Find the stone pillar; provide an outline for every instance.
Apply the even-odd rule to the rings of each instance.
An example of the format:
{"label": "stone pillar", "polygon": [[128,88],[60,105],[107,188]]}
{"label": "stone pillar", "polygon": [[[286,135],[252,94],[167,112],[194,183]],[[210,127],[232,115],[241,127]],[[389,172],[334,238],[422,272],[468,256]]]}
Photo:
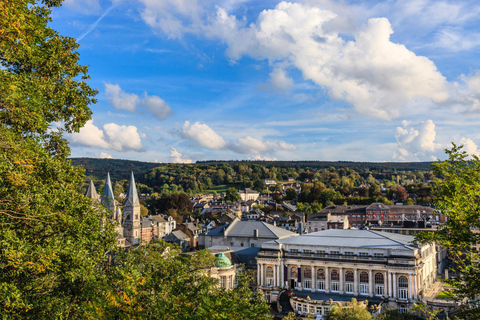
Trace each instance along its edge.
{"label": "stone pillar", "polygon": [[354,272],[354,295],[357,296],[359,295],[358,286],[358,271],[355,267]]}
{"label": "stone pillar", "polygon": [[264,267],[263,264],[264,263],[260,264],[260,275],[261,279],[260,284],[262,287],[264,284],[264,269],[263,271]]}
{"label": "stone pillar", "polygon": [[272,279],[273,281],[272,286],[274,287],[276,286],[277,270],[275,263],[272,267],[273,267],[273,279]]}
{"label": "stone pillar", "polygon": [[373,297],[373,270],[370,269],[369,272],[369,296],[372,297]]}
{"label": "stone pillar", "polygon": [[409,274],[408,277],[408,285],[409,285],[408,289],[407,293],[408,291],[408,295],[407,297],[408,299],[412,299],[413,297],[412,293],[413,289],[413,275]]}
{"label": "stone pillar", "polygon": [[311,269],[311,274],[312,272],[311,279],[311,290],[312,292],[315,291],[316,286],[315,275],[315,268],[312,264]]}
{"label": "stone pillar", "polygon": [[325,291],[326,293],[330,293],[330,277],[329,270],[328,266],[325,266]]}
{"label": "stone pillar", "polygon": [[285,283],[284,278],[285,278],[284,273],[284,269],[283,260],[280,260],[279,264],[280,276],[279,281],[280,279],[280,287],[285,287]]}
{"label": "stone pillar", "polygon": [[339,272],[340,280],[339,284],[340,288],[339,293],[342,294],[344,293],[344,285],[343,268],[341,267],[339,267]]}
{"label": "stone pillar", "polygon": [[397,297],[396,286],[396,273],[394,272],[393,271],[392,276],[393,292],[392,297],[396,298]]}
{"label": "stone pillar", "polygon": [[382,295],[387,296],[388,296],[387,285],[388,284],[387,279],[387,273],[385,270],[384,275],[384,294]]}
{"label": "stone pillar", "polygon": [[261,280],[260,275],[260,263],[257,262],[257,284],[259,287],[261,283],[260,282],[260,278]]}
{"label": "stone pillar", "polygon": [[388,295],[389,297],[393,297],[392,286],[392,275],[390,271],[388,273],[387,287],[388,285]]}
{"label": "stone pillar", "polygon": [[417,294],[417,275],[415,272],[414,277],[414,299],[416,300],[418,299]]}

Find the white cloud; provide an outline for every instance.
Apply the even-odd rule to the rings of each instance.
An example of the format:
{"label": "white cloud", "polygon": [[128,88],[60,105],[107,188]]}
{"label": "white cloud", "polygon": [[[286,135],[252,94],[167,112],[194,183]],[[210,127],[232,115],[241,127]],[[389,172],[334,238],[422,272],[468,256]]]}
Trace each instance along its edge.
{"label": "white cloud", "polygon": [[291,78],[287,76],[285,70],[279,68],[275,68],[270,74],[270,78],[271,86],[276,90],[280,92],[288,91],[292,90],[294,86],[294,82]]}
{"label": "white cloud", "polygon": [[186,164],[192,163],[192,160],[187,157],[183,155],[174,148],[172,146],[171,151],[170,158],[172,159],[173,163],[188,163]]}
{"label": "white cloud", "polygon": [[432,120],[428,120],[420,123],[416,128],[412,127],[408,127],[408,123],[404,121],[404,127],[397,127],[396,130],[395,136],[398,146],[392,158],[405,161],[406,160],[412,161],[425,160],[436,160],[435,152],[442,146],[440,144],[435,142],[436,135],[435,126]]}
{"label": "white cloud", "polygon": [[105,124],[101,130],[93,124],[93,120],[89,120],[83,128],[81,128],[79,133],[74,133],[70,135],[71,140],[73,144],[92,147],[97,147],[110,150],[121,151],[133,150],[134,151],[142,151],[144,148],[141,141],[140,135],[135,126],[126,126],[124,125],[120,126],[114,123]]}
{"label": "white cloud", "polygon": [[238,147],[234,148],[239,152],[244,153],[252,153],[256,154],[261,153],[272,153],[276,151],[283,150],[295,150],[296,148],[294,145],[286,143],[285,141],[278,142],[266,141],[262,141],[252,137],[248,136],[246,137],[240,138],[236,141],[238,141]]}
{"label": "white cloud", "polygon": [[227,146],[227,142],[212,129],[208,125],[197,122],[191,125],[189,121],[185,121],[184,125],[183,123],[181,134],[183,138],[193,141],[197,142],[200,146],[205,147],[211,149],[223,149]]}
{"label": "white cloud", "polygon": [[479,150],[477,145],[473,140],[463,137],[462,138],[460,141],[460,144],[463,145],[463,151],[466,151],[469,155],[473,155],[480,156]]}
{"label": "white cloud", "polygon": [[247,160],[265,161],[277,161],[277,158],[273,157],[262,157],[261,155],[257,154],[258,155],[254,155]]}
{"label": "white cloud", "polygon": [[470,32],[465,31],[458,28],[453,28],[449,27],[441,30],[435,35],[436,41],[431,45],[435,48],[438,48],[449,51],[453,52],[464,51],[470,50],[480,45],[480,33]]}
{"label": "white cloud", "polygon": [[122,109],[137,113],[137,107],[140,106],[145,107],[153,116],[159,120],[165,120],[169,116],[173,114],[171,107],[161,97],[154,95],[148,95],[145,91],[143,99],[140,99],[138,95],[131,93],[127,93],[121,89],[121,87],[117,84],[105,83],[105,91],[108,101],[117,109]]}
{"label": "white cloud", "polygon": [[105,93],[109,102],[117,109],[127,110],[132,112],[136,112],[136,108],[140,101],[140,98],[135,94],[130,94],[123,91],[118,84],[105,83]]}
{"label": "white cloud", "polygon": [[99,155],[99,158],[106,159],[113,159],[113,158],[110,154],[103,152],[102,151]]}
{"label": "white cloud", "polygon": [[164,100],[159,97],[154,95],[150,96],[148,96],[145,92],[144,99],[142,100],[142,104],[146,106],[149,111],[159,120],[164,120],[173,113],[172,109],[170,107]]}
{"label": "white cloud", "polygon": [[[301,71],[304,79],[312,81],[322,88],[326,88],[332,98],[345,101],[353,105],[354,109],[359,113],[383,119],[391,119],[400,115],[399,108],[403,115],[411,105],[406,103],[411,100],[430,100],[436,103],[444,102],[448,97],[448,88],[446,79],[440,73],[433,62],[426,58],[415,54],[403,45],[391,42],[390,37],[393,31],[389,21],[385,18],[372,18],[362,27],[352,32],[350,22],[341,14],[352,14],[337,7],[339,13],[333,12],[335,5],[329,4],[330,10],[322,10],[314,4],[281,2],[273,9],[261,11],[255,23],[247,24],[246,19],[238,19],[218,5],[216,15],[209,15],[194,2],[193,13],[185,12],[184,1],[168,1],[162,5],[155,4],[153,0],[144,0],[145,10],[151,12],[155,11],[156,17],[176,14],[180,22],[175,32],[193,33],[215,39],[219,39],[227,45],[226,56],[235,61],[247,56],[260,60],[266,59],[271,63],[294,66]],[[282,69],[274,69],[271,76],[272,85],[285,88],[292,85]],[[171,36],[175,35],[162,25],[143,19],[154,28]],[[346,41],[342,37],[343,33],[355,40]],[[166,13],[167,8],[173,11]]]}

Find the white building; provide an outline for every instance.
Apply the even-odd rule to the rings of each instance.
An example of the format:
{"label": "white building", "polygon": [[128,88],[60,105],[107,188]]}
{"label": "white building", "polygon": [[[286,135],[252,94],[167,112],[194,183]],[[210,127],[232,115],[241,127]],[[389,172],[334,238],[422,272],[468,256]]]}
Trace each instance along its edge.
{"label": "white building", "polygon": [[411,236],[363,230],[327,230],[263,243],[257,257],[257,282],[266,295],[272,299],[283,289],[294,289],[297,296],[309,296],[312,301],[307,307],[308,313],[312,313],[321,318],[323,314],[321,305],[332,299],[334,301],[349,301],[354,296],[360,301],[367,299],[372,302],[398,308],[403,311],[413,307],[413,303],[421,298],[420,293],[425,291],[436,280],[436,254],[435,245],[412,245],[414,238]]}
{"label": "white building", "polygon": [[258,191],[252,190],[250,188],[246,188],[244,189],[239,191],[240,198],[244,201],[256,201],[259,197],[260,193]]}

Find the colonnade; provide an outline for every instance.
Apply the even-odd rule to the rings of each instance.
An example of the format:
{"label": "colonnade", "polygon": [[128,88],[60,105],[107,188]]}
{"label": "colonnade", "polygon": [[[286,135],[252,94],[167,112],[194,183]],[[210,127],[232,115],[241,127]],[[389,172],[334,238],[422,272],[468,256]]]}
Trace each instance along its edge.
{"label": "colonnade", "polygon": [[[417,299],[418,295],[420,282],[417,278],[416,270],[381,269],[376,266],[367,265],[365,266],[345,266],[322,264],[306,264],[290,263],[286,264],[286,268],[283,260],[275,261],[261,261],[260,258],[257,264],[258,275],[257,282],[261,287],[274,287],[291,288],[291,280],[293,280],[296,289],[315,292],[346,294],[370,296],[384,296],[402,299]],[[347,292],[347,288],[346,284],[348,283],[348,290],[352,290],[352,281],[345,281],[347,271],[353,272],[353,291]],[[368,281],[363,283],[359,275],[365,272],[368,276]],[[378,279],[382,279],[381,283],[375,283],[375,276],[379,273],[383,276]],[[338,280],[332,280],[332,272],[338,275]],[[323,270],[323,277],[319,279],[317,272]],[[309,267],[309,277],[305,278],[305,272]],[[300,277],[297,275],[300,271]]]}

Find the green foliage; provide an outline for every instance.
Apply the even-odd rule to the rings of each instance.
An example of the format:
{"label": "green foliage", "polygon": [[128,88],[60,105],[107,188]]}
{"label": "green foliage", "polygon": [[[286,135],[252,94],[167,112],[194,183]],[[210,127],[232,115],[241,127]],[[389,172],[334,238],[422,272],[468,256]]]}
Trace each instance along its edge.
{"label": "green foliage", "polygon": [[446,151],[449,159],[442,161],[438,161],[432,165],[435,173],[443,178],[437,182],[435,207],[437,212],[444,214],[448,220],[446,224],[442,225],[433,233],[418,234],[417,240],[421,242],[437,242],[444,248],[448,250],[452,262],[453,276],[444,282],[454,287],[453,293],[455,298],[464,303],[461,315],[464,319],[475,319],[480,315],[480,307],[476,304],[469,304],[464,302],[476,300],[480,297],[480,259],[479,252],[472,245],[480,242],[480,234],[477,230],[480,226],[480,162],[478,157],[473,154],[471,160],[466,152],[462,150],[462,146],[457,146],[453,144],[452,148]]}
{"label": "green foliage", "polygon": [[226,192],[225,201],[229,202],[233,202],[240,199],[240,196],[237,190],[238,189],[232,188],[228,188]]}
{"label": "green foliage", "polygon": [[336,304],[331,307],[329,311],[325,317],[325,320],[368,320],[373,318],[364,304],[358,303],[356,299],[352,298],[351,302],[347,305]]}
{"label": "green foliage", "polygon": [[402,313],[397,309],[388,309],[383,313],[374,319],[381,320],[414,320],[421,319],[421,318],[411,313]]}

